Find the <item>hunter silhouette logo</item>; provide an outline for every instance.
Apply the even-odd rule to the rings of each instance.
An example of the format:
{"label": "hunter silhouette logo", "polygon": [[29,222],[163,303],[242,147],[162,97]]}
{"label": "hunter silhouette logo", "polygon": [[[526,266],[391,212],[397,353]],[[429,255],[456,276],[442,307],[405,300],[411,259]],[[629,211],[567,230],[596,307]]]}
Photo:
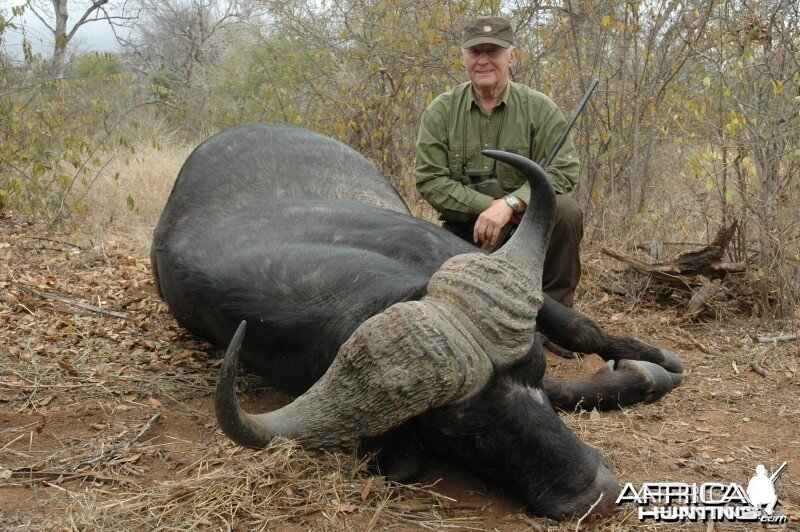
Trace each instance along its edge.
{"label": "hunter silhouette logo", "polygon": [[701,521],[761,522],[767,524],[784,524],[788,522],[788,516],[775,514],[775,509],[778,499],[775,484],[789,465],[785,462],[769,476],[766,467],[760,464],[756,466],[756,474],[750,479],[746,491],[740,484],[712,482],[691,484],[674,482],[645,483],[638,489],[631,483],[626,484],[617,499],[617,504],[629,502],[638,504],[638,517],[641,522],[650,519],[658,522]]}
{"label": "hunter silhouette logo", "polygon": [[759,464],[756,468],[756,475],[751,478],[746,491],[752,505],[758,508],[765,504],[765,513],[770,516],[774,514],[774,509],[778,499],[775,487],[775,483],[788,466],[785,461],[771,476],[767,476],[767,471],[764,465]]}

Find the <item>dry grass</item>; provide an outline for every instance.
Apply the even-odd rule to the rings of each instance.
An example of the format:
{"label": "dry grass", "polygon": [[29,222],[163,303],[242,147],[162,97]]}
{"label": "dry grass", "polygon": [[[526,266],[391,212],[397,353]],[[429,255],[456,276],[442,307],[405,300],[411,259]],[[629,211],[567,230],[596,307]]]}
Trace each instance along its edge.
{"label": "dry grass", "polygon": [[[217,444],[195,463],[177,472],[176,479],[163,482],[147,490],[122,490],[113,494],[100,493],[90,498],[79,498],[71,510],[73,523],[80,528],[98,529],[110,523],[127,523],[130,528],[142,526],[156,530],[194,529],[198,528],[264,530],[291,523],[310,528],[324,527],[326,523],[340,523],[343,527],[365,530],[403,524],[432,528],[450,524],[444,514],[449,499],[423,486],[399,486],[366,475],[363,463],[340,453],[310,454],[289,441],[278,439],[262,451],[249,451],[227,443]],[[414,511],[411,505],[403,502],[407,495],[413,496],[417,505],[421,499],[426,500],[428,511]]]}
{"label": "dry grass", "polygon": [[[137,245],[149,245],[153,229],[165,205],[181,166],[194,146],[173,144],[156,147],[148,144],[141,144],[135,148],[135,153],[127,158],[121,156],[113,160],[104,170],[86,197],[87,211],[79,225],[89,232],[100,235],[123,234],[135,241]],[[128,197],[133,201],[131,206]]]}

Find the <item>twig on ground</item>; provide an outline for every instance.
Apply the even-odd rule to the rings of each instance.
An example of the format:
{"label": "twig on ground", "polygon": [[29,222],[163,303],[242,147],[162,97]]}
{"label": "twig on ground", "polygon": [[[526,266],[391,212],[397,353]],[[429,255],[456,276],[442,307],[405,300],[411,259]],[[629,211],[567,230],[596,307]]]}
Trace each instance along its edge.
{"label": "twig on ground", "polygon": [[775,343],[785,341],[789,341],[796,340],[800,339],[800,332],[790,334],[771,336],[760,336],[756,335],[751,338],[758,343]]}
{"label": "twig on ground", "polygon": [[762,377],[766,377],[766,372],[764,368],[757,362],[754,360],[750,362],[750,368],[756,373]]}
{"label": "twig on ground", "polygon": [[29,292],[42,298],[54,300],[94,312],[124,319],[130,318],[130,314],[125,312],[121,312],[103,309],[92,305],[58,295],[38,291],[32,288],[16,283],[15,284],[16,286],[25,291]]}
{"label": "twig on ground", "polygon": [[79,463],[76,467],[76,469],[85,465],[93,465],[104,458],[111,458],[120,452],[128,449],[134,445],[144,434],[150,430],[156,421],[162,414],[156,412],[134,438],[130,440],[122,446],[115,447],[103,452],[92,458]]}
{"label": "twig on ground", "polygon": [[578,531],[581,524],[584,519],[591,514],[592,511],[603,498],[605,494],[604,492],[601,492],[598,498],[590,507],[584,515],[577,521],[575,530]]}
{"label": "twig on ground", "polygon": [[65,471],[44,471],[20,470],[11,472],[11,478],[18,478],[31,481],[41,479],[57,479],[60,483],[72,480],[88,478],[99,481],[125,482],[118,477],[112,477],[103,475],[89,471],[85,472]]}
{"label": "twig on ground", "polygon": [[717,352],[711,349],[701,342],[695,338],[689,333],[685,331],[685,335],[687,336],[694,346],[704,353],[718,358],[722,356]]}
{"label": "twig on ground", "polygon": [[60,240],[42,237],[31,236],[19,235],[18,238],[23,239],[28,239],[44,241],[66,245],[83,251],[84,248],[78,245],[68,242]]}

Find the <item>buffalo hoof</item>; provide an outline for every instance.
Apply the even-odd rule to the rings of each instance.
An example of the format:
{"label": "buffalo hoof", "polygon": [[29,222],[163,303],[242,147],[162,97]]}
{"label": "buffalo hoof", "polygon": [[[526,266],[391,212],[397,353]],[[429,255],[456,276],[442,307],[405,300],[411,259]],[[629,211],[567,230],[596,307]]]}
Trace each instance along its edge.
{"label": "buffalo hoof", "polygon": [[621,360],[616,365],[615,370],[635,374],[644,384],[644,397],[640,400],[647,403],[656,401],[675,388],[682,382],[683,377],[682,373],[672,373],[660,365],[645,361],[629,360]]}
{"label": "buffalo hoof", "polygon": [[681,360],[674,354],[670,351],[659,347],[658,352],[664,358],[656,363],[669,372],[675,374],[680,374],[684,373],[684,366]]}

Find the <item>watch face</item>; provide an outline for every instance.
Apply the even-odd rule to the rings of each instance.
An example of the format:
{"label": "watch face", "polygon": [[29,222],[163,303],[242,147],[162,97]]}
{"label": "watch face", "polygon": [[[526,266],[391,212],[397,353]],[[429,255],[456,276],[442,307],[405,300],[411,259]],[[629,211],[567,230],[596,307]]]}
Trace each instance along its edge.
{"label": "watch face", "polygon": [[512,196],[507,196],[504,198],[507,204],[511,207],[513,212],[517,212],[517,211],[519,207],[519,202],[516,197]]}

